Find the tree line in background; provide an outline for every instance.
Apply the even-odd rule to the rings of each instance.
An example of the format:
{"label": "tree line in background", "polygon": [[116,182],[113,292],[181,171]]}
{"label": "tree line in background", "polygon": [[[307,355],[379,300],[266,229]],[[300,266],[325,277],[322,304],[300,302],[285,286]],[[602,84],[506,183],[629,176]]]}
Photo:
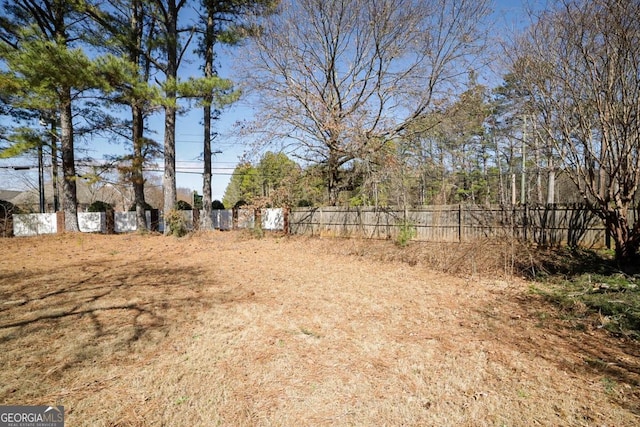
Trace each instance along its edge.
{"label": "tree line in background", "polygon": [[[518,115],[521,110],[512,108],[509,93],[513,88],[509,81],[492,90],[477,83],[472,74],[468,87],[453,104],[423,117],[414,124],[415,129],[406,136],[397,137],[380,146],[373,161],[368,158],[353,159],[338,170],[341,187],[333,204],[342,206],[415,207],[427,205],[468,203],[480,205],[551,204],[575,204],[584,201],[567,174],[550,167],[548,148],[541,141],[541,134],[535,127],[532,116]],[[223,200],[225,206],[231,207],[240,202],[258,206],[320,206],[332,204],[327,190],[326,165],[297,162],[285,154],[268,151],[256,162],[242,162],[234,171]]]}
{"label": "tree line in background", "polygon": [[[531,202],[550,203],[580,201],[602,219],[615,245],[618,262],[625,267],[635,262],[640,244],[640,215],[631,215],[631,210],[639,210],[637,193],[640,182],[640,2],[615,0],[561,0],[547,4],[545,10],[529,11],[530,25],[492,51],[488,36],[489,2],[436,0],[422,3],[408,0],[329,2],[301,0],[283,2],[278,14],[269,19],[259,37],[252,40],[248,56],[250,74],[243,81],[260,95],[255,104],[261,121],[252,130],[260,133],[265,146],[277,141],[305,165],[305,177],[319,172],[327,193],[323,202],[333,204],[407,205],[458,202],[515,204]],[[492,55],[501,66],[502,84],[490,91],[478,83],[478,73]]]}
{"label": "tree line in background", "polygon": [[[164,161],[164,211],[170,210],[175,200],[175,118],[183,97],[197,100],[204,109],[204,209],[210,208],[211,146],[212,124],[223,106],[237,99],[239,87],[254,107],[256,120],[243,123],[239,130],[252,152],[265,153],[256,164],[246,162],[237,166],[223,200],[228,207],[242,201],[253,204],[414,206],[435,203],[513,204],[582,202],[602,219],[616,246],[616,255],[622,266],[633,263],[640,246],[640,224],[629,212],[637,209],[640,172],[640,2],[615,0],[560,0],[529,12],[530,25],[513,34],[508,42],[492,39],[490,0],[353,0],[209,1],[165,0],[53,1],[21,0],[3,3],[0,54],[4,63],[0,87],[3,113],[22,119],[42,118],[48,130],[12,129],[10,149],[18,150],[50,137],[61,150],[65,211],[74,212],[74,139],[108,127],[121,130],[131,142],[131,158],[117,160],[134,187],[144,185],[144,163],[157,149],[145,135],[144,119],[158,109],[165,113],[165,140],[160,148]],[[215,45],[236,42],[250,35],[237,57],[243,66],[235,86],[216,77]],[[178,71],[192,40],[196,39],[203,76],[186,78]],[[489,63],[496,65],[503,82],[491,88],[484,84]],[[106,114],[117,106],[130,110],[131,119],[123,123]],[[198,18],[185,22],[187,6],[197,11]],[[142,201],[143,191],[136,191],[136,202]]]}
{"label": "tree line in background", "polygon": [[[41,165],[44,150],[48,147],[55,172],[60,161],[62,174],[61,207],[65,214],[65,229],[78,232],[77,209],[77,138],[89,139],[98,134],[129,142],[130,154],[113,160],[114,165],[134,188],[138,229],[147,229],[145,217],[144,168],[159,157],[163,159],[163,210],[168,213],[176,202],[176,115],[186,107],[185,99],[204,109],[203,146],[205,169],[210,174],[212,130],[210,124],[220,113],[221,108],[237,99],[238,93],[231,81],[217,77],[215,48],[221,44],[235,44],[253,31],[245,18],[249,14],[268,13],[273,6],[271,0],[71,0],[16,0],[2,2],[0,24],[0,56],[3,66],[0,76],[0,113],[10,118],[11,125],[1,128],[2,156],[7,157],[37,149]],[[162,144],[148,137],[147,118],[157,112],[164,114],[164,140]],[[181,71],[186,60],[200,62],[203,75],[186,77]],[[211,177],[203,183],[203,196],[211,201]],[[53,183],[58,182],[54,172]]]}

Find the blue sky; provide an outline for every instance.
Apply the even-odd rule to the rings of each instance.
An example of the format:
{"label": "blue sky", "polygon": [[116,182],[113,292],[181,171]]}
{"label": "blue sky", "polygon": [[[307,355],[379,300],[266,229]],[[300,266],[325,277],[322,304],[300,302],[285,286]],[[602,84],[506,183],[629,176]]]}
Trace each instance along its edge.
{"label": "blue sky", "polygon": [[[234,124],[241,120],[250,120],[254,114],[245,101],[241,101],[223,111],[221,118],[217,123],[217,131],[219,135],[213,143],[213,151],[221,151],[213,156],[213,170],[212,191],[213,199],[221,200],[234,168],[250,145],[250,141],[242,141],[235,137]],[[183,187],[202,192],[202,128],[201,124],[202,114],[200,108],[194,108],[188,114],[178,117],[176,130],[177,187]],[[525,5],[528,0],[499,0],[494,2],[494,10],[493,19],[497,34],[523,25],[526,21]],[[7,165],[35,165],[35,159],[31,158],[0,160],[0,188],[24,189],[28,186],[27,181],[36,182],[35,171],[15,171],[1,168]],[[118,154],[126,152],[127,147],[110,144],[98,138],[88,146],[78,146],[90,150],[85,154],[101,161],[105,154]],[[163,114],[160,112],[150,118],[149,125],[156,133],[149,136],[162,143],[163,137]],[[221,67],[220,74],[225,77],[233,73],[233,55],[222,52],[220,56]],[[197,76],[201,74],[196,64],[186,64],[182,74]],[[160,178],[162,173],[156,173]],[[161,162],[158,166],[163,167]]]}
{"label": "blue sky", "polygon": [[[241,100],[234,106],[224,112],[219,123],[220,137],[214,143],[213,151],[219,150],[223,152],[214,157],[214,172],[212,188],[213,198],[222,199],[226,187],[229,181],[231,173],[248,146],[249,141],[244,145],[234,138],[234,130],[233,125],[239,120],[249,119],[253,118],[253,111]],[[177,164],[178,170],[186,171],[185,168],[201,168],[201,163],[193,162],[202,151],[201,144],[201,127],[199,123],[201,116],[199,111],[194,111],[189,116],[180,118],[177,127]],[[544,0],[496,0],[494,4],[493,22],[496,27],[502,31],[508,31],[516,27],[521,27],[527,20],[524,5],[531,3],[535,4],[544,3]],[[190,173],[177,173],[177,186],[194,189],[201,193],[202,181],[201,176]],[[232,55],[223,58],[221,74],[230,73],[234,65]]]}

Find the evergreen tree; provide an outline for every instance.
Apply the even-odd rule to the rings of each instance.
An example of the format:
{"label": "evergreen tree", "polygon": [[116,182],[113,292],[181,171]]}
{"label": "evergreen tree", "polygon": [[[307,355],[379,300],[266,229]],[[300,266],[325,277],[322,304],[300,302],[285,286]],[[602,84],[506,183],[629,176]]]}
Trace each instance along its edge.
{"label": "evergreen tree", "polygon": [[[97,24],[93,40],[99,46],[105,48],[120,59],[122,68],[118,81],[113,81],[116,91],[109,99],[110,103],[127,105],[131,115],[130,124],[132,148],[131,154],[120,159],[120,169],[133,185],[137,230],[148,230],[148,225],[146,221],[144,187],[145,182],[143,168],[149,157],[158,153],[158,144],[145,136],[145,119],[156,106],[160,98],[157,88],[150,86],[151,64],[150,57],[155,43],[156,27],[148,2],[144,0],[110,0],[106,5],[96,2],[86,11]],[[124,166],[125,161],[128,165]]]}
{"label": "evergreen tree", "polygon": [[[203,68],[205,78],[210,79],[217,76],[217,68],[215,64],[216,54],[215,48],[219,44],[234,45],[251,32],[246,22],[247,14],[258,14],[265,13],[272,8],[273,0],[200,0],[203,11],[200,17],[200,27],[202,35],[199,51],[204,63]],[[211,123],[219,117],[220,109],[214,102],[214,93],[206,93],[203,99],[203,129],[204,133],[203,146],[203,160],[204,164],[203,181],[203,213],[201,217],[201,228],[209,230],[212,226],[211,212],[212,200],[211,190],[212,172],[211,158],[212,154],[211,143],[215,136]]]}
{"label": "evergreen tree", "polygon": [[84,20],[81,11],[85,3],[79,0],[73,1],[16,0],[2,3],[2,15],[5,19],[0,21],[1,30],[0,57],[4,62],[7,72],[0,83],[17,89],[20,107],[38,112],[44,117],[59,117],[63,180],[63,195],[62,206],[65,213],[65,230],[78,232],[76,182],[76,171],[74,145],[73,105],[81,94],[89,89],[106,86],[106,81],[100,77],[99,67],[77,45],[82,33]]}
{"label": "evergreen tree", "polygon": [[222,200],[223,204],[228,207],[234,206],[241,201],[249,204],[253,203],[255,199],[261,195],[261,188],[258,170],[248,162],[238,164],[234,170]]}

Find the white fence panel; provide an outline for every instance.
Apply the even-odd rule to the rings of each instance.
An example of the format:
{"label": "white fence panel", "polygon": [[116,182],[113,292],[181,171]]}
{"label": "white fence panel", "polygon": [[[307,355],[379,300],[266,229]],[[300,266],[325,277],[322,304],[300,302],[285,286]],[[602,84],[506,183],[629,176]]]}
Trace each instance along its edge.
{"label": "white fence panel", "polygon": [[255,211],[252,209],[237,209],[237,227],[241,229],[253,229],[255,225]]}
{"label": "white fence panel", "polygon": [[[132,232],[137,230],[136,213],[135,211],[128,211],[126,212],[115,212],[114,217],[114,231],[117,233]],[[148,227],[151,225],[151,212],[146,210],[145,214]],[[159,228],[162,228],[162,220]]]}
{"label": "white fence panel", "polygon": [[78,219],[80,231],[85,232],[91,232],[106,233],[106,213],[102,212],[82,212],[78,214]]}
{"label": "white fence panel", "polygon": [[224,231],[232,229],[232,210],[227,210],[213,209],[212,212],[212,225],[214,229],[224,230]]}
{"label": "white fence panel", "polygon": [[212,228],[215,229],[220,229],[220,210],[212,210],[211,212]]}
{"label": "white fence panel", "polygon": [[282,208],[269,208],[261,211],[262,217],[262,228],[265,230],[284,230],[284,214]]}
{"label": "white fence panel", "polygon": [[136,211],[128,211],[126,212],[114,212],[114,231],[117,233],[131,232],[136,231],[137,227],[136,222]]}
{"label": "white fence panel", "polygon": [[44,234],[53,234],[57,233],[57,221],[55,213],[42,213],[40,214],[21,214],[13,215],[13,224],[14,236],[32,236]]}
{"label": "white fence panel", "polygon": [[219,222],[217,228],[221,230],[226,231],[233,229],[233,210],[219,210]]}

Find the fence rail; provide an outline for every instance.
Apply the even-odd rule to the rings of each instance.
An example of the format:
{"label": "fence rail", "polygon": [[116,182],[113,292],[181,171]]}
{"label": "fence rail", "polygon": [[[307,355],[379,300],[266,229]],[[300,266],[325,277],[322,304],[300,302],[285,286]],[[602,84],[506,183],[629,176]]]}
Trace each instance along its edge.
{"label": "fence rail", "polygon": [[409,226],[415,229],[415,240],[443,242],[468,242],[483,238],[517,238],[548,246],[567,245],[595,248],[609,246],[604,225],[595,214],[582,206],[527,206],[507,207],[495,206],[487,207],[471,205],[446,205],[444,206],[428,206],[405,211],[400,209],[327,207],[311,208],[297,208],[291,211],[289,219],[291,234],[328,235],[349,237],[354,236],[379,239],[395,239],[403,227]]}

